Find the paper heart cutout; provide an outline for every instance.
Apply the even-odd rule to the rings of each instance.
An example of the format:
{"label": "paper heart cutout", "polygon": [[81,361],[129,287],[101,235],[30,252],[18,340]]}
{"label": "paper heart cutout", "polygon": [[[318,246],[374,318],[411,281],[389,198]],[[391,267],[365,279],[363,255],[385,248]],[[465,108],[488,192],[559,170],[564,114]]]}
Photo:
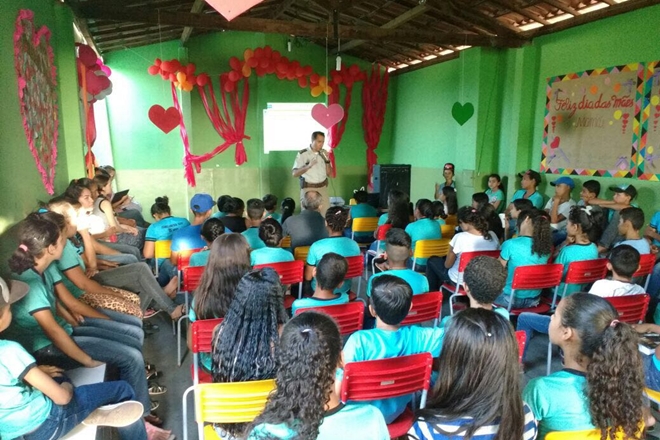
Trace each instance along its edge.
{"label": "paper heart cutout", "polygon": [[207,3],[222,15],[229,21],[256,5],[264,1],[262,0],[206,0]]}
{"label": "paper heart cutout", "polygon": [[170,132],[180,124],[180,116],[178,111],[174,107],[170,107],[166,110],[160,105],[156,104],[149,109],[148,116],[152,123],[166,134]]}
{"label": "paper heart cutout", "polygon": [[33,20],[34,13],[29,10],[20,10],[16,20],[14,38],[14,56],[15,68],[18,80],[18,91],[23,125],[28,144],[45,188],[50,195],[54,194],[54,182],[57,157],[58,127],[59,123],[58,117],[56,68],[54,62],[54,54],[50,43],[51,31],[44,25],[37,30]]}
{"label": "paper heart cutout", "polygon": [[624,113],[622,116],[623,119],[626,120],[629,118],[629,113]]}
{"label": "paper heart cutout", "polygon": [[311,113],[314,120],[315,120],[325,128],[328,129],[340,122],[344,116],[344,110],[342,106],[338,104],[332,104],[327,107],[324,104],[320,103],[313,106]]}
{"label": "paper heart cutout", "polygon": [[455,102],[452,107],[452,116],[461,126],[465,124],[474,114],[475,110],[473,104],[469,102],[464,104],[460,104],[459,102]]}
{"label": "paper heart cutout", "polygon": [[554,138],[550,145],[552,149],[555,149],[559,147],[560,141],[560,137],[558,136]]}
{"label": "paper heart cutout", "polygon": [[654,113],[654,116],[655,118],[659,118],[660,117],[660,113]]}

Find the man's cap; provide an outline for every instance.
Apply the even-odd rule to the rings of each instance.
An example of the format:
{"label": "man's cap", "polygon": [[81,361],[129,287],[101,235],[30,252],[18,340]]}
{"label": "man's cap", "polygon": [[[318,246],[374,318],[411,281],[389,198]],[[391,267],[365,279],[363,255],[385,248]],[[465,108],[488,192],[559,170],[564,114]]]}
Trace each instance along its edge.
{"label": "man's cap", "polygon": [[193,212],[200,213],[204,213],[212,209],[215,205],[213,198],[208,194],[200,193],[193,196],[190,202],[190,208]]}
{"label": "man's cap", "polygon": [[575,185],[573,181],[570,177],[564,176],[563,176],[550,183],[550,185],[555,186],[560,184],[564,184],[569,186],[572,190],[575,186]]}
{"label": "man's cap", "polygon": [[526,174],[530,179],[535,180],[538,186],[541,182],[541,175],[536,171],[530,169],[525,171],[518,173],[518,177],[522,178]]}
{"label": "man's cap", "polygon": [[612,186],[611,185],[610,190],[617,193],[624,193],[630,196],[631,200],[635,198],[637,194],[637,191],[635,187],[631,184],[622,184],[617,186]]}
{"label": "man's cap", "polygon": [[23,282],[14,280],[10,280],[10,286],[6,283],[4,279],[0,278],[0,307],[15,303],[21,299],[27,294],[29,290],[29,286]]}

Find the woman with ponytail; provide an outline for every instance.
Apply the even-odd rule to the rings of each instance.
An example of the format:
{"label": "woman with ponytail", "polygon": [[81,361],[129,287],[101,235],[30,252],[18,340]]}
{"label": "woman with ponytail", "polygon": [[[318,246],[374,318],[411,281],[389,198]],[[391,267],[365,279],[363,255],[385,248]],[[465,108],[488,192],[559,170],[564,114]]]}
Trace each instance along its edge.
{"label": "woman with ponytail", "polygon": [[549,331],[550,341],[561,348],[564,354],[564,369],[551,375],[530,380],[523,393],[523,400],[529,404],[539,424],[539,438],[543,438],[548,432],[597,429],[601,431],[601,439],[614,438],[609,436],[611,431],[619,430],[624,440],[640,439],[643,417],[643,400],[644,378],[641,359],[638,349],[638,338],[631,326],[618,320],[619,313],[607,300],[591,294],[577,293],[560,301],[551,321]]}
{"label": "woman with ponytail", "polygon": [[[547,264],[552,251],[552,240],[549,219],[546,213],[537,209],[531,209],[520,213],[517,221],[518,237],[504,241],[501,250],[500,261],[508,271],[507,281],[502,295],[497,298],[495,303],[508,308],[511,294],[511,286],[515,269],[520,266]],[[513,301],[512,308],[524,308],[536,306],[539,302],[541,290],[517,290]]]}
{"label": "woman with ponytail", "polygon": [[463,283],[458,271],[459,262],[461,253],[465,252],[499,250],[500,244],[496,234],[489,230],[487,221],[476,208],[466,206],[458,210],[458,221],[462,232],[455,235],[450,242],[449,252],[446,257],[431,257],[428,261],[426,275],[429,281],[430,291],[438,291],[443,282],[448,281],[458,284]]}
{"label": "woman with ponytail", "polygon": [[296,316],[285,325],[281,335],[275,389],[270,395],[264,411],[254,421],[247,435],[248,440],[271,439],[363,440],[385,440],[390,438],[383,416],[378,409],[369,404],[353,403],[346,405],[340,402],[334,386],[336,369],[342,365],[342,340],[336,323],[327,315],[310,311]]}

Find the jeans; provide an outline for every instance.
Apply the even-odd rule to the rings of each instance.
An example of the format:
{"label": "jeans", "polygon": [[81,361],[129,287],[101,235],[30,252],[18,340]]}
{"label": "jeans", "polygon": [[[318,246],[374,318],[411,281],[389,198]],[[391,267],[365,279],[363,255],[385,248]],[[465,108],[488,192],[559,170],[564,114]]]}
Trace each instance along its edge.
{"label": "jeans", "polygon": [[150,225],[144,218],[142,214],[139,210],[135,209],[127,209],[117,213],[117,216],[122,218],[131,219],[136,221],[136,226],[147,229]]}
{"label": "jeans", "polygon": [[525,355],[528,349],[529,343],[535,332],[544,334],[548,334],[551,317],[546,315],[542,315],[534,313],[524,312],[519,315],[516,328],[517,331],[525,331],[527,339],[523,353],[523,360],[525,359]]}
{"label": "jeans", "polygon": [[154,277],[146,263],[137,263],[100,272],[92,278],[101,284],[123,289],[140,294],[141,310],[146,310],[152,300],[156,302],[158,308],[167,311],[170,315],[176,307],[175,303],[166,295]]}
{"label": "jeans", "polygon": [[[26,440],[47,440],[60,438],[65,435],[84,420],[92,412],[100,406],[134,400],[135,396],[129,384],[125,380],[86,385],[74,388],[72,400],[67,404],[59,406],[53,403],[49,416],[36,430],[22,437]],[[147,440],[147,435],[144,423],[141,419],[128,426],[118,429],[121,440]]]}
{"label": "jeans", "polygon": [[125,244],[117,242],[116,243],[104,241],[102,244],[123,254],[127,254],[135,256],[140,262],[143,258],[140,250],[136,246],[130,245]]}
{"label": "jeans", "polygon": [[[520,298],[516,297],[511,307],[517,309],[520,308],[525,308],[534,307],[539,304],[539,296],[532,298]],[[503,293],[497,297],[494,302],[496,304],[508,308],[510,295],[509,293]]]}
{"label": "jeans", "polygon": [[[649,314],[653,314],[658,308],[657,307],[660,300],[660,263],[656,263],[650,276],[650,277],[647,289],[647,293],[650,295]],[[659,314],[654,314],[654,321],[657,325],[660,321],[660,316],[656,316]]]}
{"label": "jeans", "polygon": [[117,263],[120,265],[127,265],[137,263],[139,262],[139,259],[134,256],[135,255],[122,253],[120,254],[97,254],[97,258],[99,259]]}
{"label": "jeans", "polygon": [[[144,340],[144,334],[141,321],[135,317],[108,310],[101,311],[112,319],[90,318],[86,316],[82,324],[74,329],[74,334],[89,336],[93,336],[97,335],[107,339],[117,340],[119,342],[125,342],[130,346],[135,348],[141,351]],[[140,325],[135,325],[135,320]],[[133,318],[133,320],[123,318]]]}
{"label": "jeans", "polygon": [[565,241],[567,237],[567,233],[565,229],[559,230],[553,229],[552,232],[552,238],[553,244],[556,248],[558,246]]}
{"label": "jeans", "polygon": [[645,385],[649,388],[655,391],[660,391],[660,372],[655,365],[653,359],[656,353],[652,353],[648,355],[641,354],[644,368],[645,378]]}
{"label": "jeans", "polygon": [[167,285],[174,276],[177,275],[177,268],[171,263],[169,259],[165,259],[159,264],[158,276],[157,280],[159,285],[163,287]]}
{"label": "jeans", "polygon": [[448,270],[445,266],[446,257],[430,257],[427,262],[426,269],[426,276],[428,280],[429,284],[429,291],[433,292],[440,290],[441,285],[446,281],[449,281]]}
{"label": "jeans", "polygon": [[[150,402],[147,385],[144,360],[141,351],[126,342],[131,339],[123,335],[112,335],[112,339],[106,339],[102,336],[108,336],[108,331],[101,329],[83,330],[83,333],[87,332],[91,334],[79,334],[81,326],[75,327],[71,338],[81,349],[93,359],[107,364],[119,369],[119,379],[124,380],[133,388],[137,400],[143,404],[146,415],[150,413]],[[66,369],[81,367],[79,363],[70,358],[58,348],[51,344],[33,353],[38,364],[53,365]]]}

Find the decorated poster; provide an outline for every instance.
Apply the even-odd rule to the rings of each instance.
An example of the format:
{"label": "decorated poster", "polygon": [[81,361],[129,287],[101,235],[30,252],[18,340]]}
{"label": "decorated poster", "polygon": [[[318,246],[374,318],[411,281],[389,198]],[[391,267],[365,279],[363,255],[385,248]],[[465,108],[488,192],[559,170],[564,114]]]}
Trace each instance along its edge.
{"label": "decorated poster", "polygon": [[638,173],[640,179],[658,181],[660,180],[660,62],[656,61],[646,65],[645,86],[646,91],[643,104],[640,138],[640,156],[638,160]]}
{"label": "decorated poster", "polygon": [[637,174],[636,164],[638,157],[641,104],[644,94],[644,66],[641,62],[626,65],[596,69],[549,78],[546,90],[546,103],[541,170],[547,173],[623,177],[633,177]]}

